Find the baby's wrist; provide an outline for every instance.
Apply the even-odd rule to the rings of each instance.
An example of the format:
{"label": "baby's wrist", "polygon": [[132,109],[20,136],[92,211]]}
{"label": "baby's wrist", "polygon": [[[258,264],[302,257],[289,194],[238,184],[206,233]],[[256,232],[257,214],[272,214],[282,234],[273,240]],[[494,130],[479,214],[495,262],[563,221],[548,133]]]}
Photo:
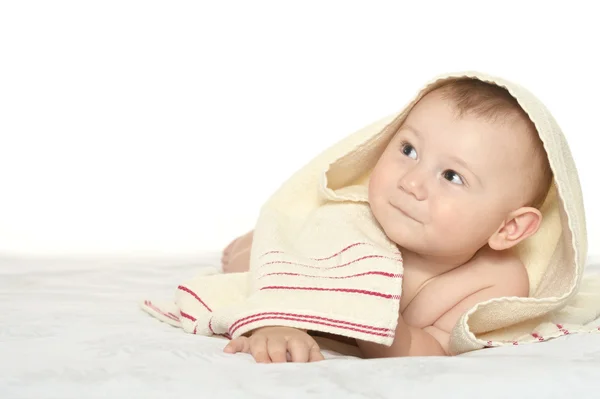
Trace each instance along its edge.
{"label": "baby's wrist", "polygon": [[296,330],[301,331],[308,334],[308,330],[304,329],[286,326],[263,326],[249,331],[241,335],[246,337],[250,337],[254,334],[260,331],[267,329],[277,328],[292,329]]}

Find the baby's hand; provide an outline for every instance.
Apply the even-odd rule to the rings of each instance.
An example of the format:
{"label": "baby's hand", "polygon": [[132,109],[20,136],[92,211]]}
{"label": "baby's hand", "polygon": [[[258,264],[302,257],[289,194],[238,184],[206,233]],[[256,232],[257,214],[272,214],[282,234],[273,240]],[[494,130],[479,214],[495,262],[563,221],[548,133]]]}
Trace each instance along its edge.
{"label": "baby's hand", "polygon": [[303,331],[298,329],[287,327],[265,327],[255,330],[250,337],[241,336],[234,339],[223,349],[228,353],[236,353],[240,352],[252,354],[257,363],[279,363],[288,361],[288,352],[292,362],[311,362],[325,360],[317,343],[310,335]]}

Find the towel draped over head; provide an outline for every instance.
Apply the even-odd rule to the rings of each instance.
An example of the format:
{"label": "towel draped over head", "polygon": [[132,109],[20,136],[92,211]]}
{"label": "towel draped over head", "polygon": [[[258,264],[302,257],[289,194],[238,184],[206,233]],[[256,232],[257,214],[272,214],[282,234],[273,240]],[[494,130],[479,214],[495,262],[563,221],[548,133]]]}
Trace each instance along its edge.
{"label": "towel draped over head", "polygon": [[335,334],[387,345],[393,343],[402,293],[403,262],[401,252],[385,235],[370,212],[367,187],[369,175],[390,140],[414,105],[425,95],[449,80],[467,77],[484,81],[506,88],[534,123],[548,157],[554,180],[541,211],[544,219],[538,232],[518,245],[516,250],[527,269],[530,281],[530,296],[525,298],[510,297],[493,299],[478,304],[463,314],[451,333],[450,350],[454,355],[486,347],[538,342],[572,333],[599,330],[593,323],[600,314],[600,278],[592,276],[583,277],[587,253],[586,225],[581,188],[575,164],[563,133],[546,107],[531,93],[519,85],[504,79],[477,72],[461,72],[441,75],[426,83],[401,111],[354,132],[318,155],[284,182],[262,207],[254,232],[249,272],[228,274],[206,271],[176,288],[175,301],[143,301],[141,308],[161,320],[195,334],[235,337],[262,326],[279,325]]}

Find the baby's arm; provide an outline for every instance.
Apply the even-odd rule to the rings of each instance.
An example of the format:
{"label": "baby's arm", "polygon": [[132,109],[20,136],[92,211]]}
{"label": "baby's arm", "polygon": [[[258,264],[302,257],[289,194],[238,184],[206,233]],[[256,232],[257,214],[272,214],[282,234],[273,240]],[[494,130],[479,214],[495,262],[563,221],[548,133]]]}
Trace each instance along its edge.
{"label": "baby's arm", "polygon": [[447,355],[447,343],[449,340],[449,332],[443,331],[434,331],[428,327],[422,329],[405,324],[404,318],[400,314],[395,332],[395,337],[394,341],[390,347],[366,341],[357,340],[358,345],[365,358],[378,358],[393,357],[416,356],[443,356]]}
{"label": "baby's arm", "polygon": [[249,337],[245,336],[241,336],[234,339],[224,348],[225,352],[234,354],[239,352],[251,354],[258,363],[275,363],[288,362],[288,352],[291,362],[311,362],[323,360],[324,358],[316,341],[306,332],[299,329],[287,327],[279,327],[264,327],[254,330]]}
{"label": "baby's arm", "polygon": [[[369,358],[386,357],[419,356],[441,356],[450,355],[449,345],[451,331],[465,312],[477,304],[495,298],[515,296],[520,297],[526,297],[529,293],[529,282],[527,272],[519,259],[511,259],[497,264],[482,265],[488,278],[485,284],[466,292],[458,302],[448,302],[445,311],[431,325],[421,328],[408,325],[400,313],[394,341],[389,348],[382,345],[356,340],[364,356]],[[433,283],[428,287],[435,291],[437,287]],[[427,302],[430,298],[423,297]]]}

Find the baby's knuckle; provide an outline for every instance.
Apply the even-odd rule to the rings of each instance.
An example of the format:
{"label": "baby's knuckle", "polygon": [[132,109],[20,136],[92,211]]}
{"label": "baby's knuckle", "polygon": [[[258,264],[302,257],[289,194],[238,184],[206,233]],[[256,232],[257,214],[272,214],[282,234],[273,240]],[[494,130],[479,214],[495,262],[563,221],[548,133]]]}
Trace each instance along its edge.
{"label": "baby's knuckle", "polygon": [[307,342],[305,340],[299,339],[292,339],[288,341],[289,345],[292,346],[296,347],[307,346]]}
{"label": "baby's knuckle", "polygon": [[250,343],[255,346],[258,342],[263,341],[264,341],[264,338],[261,331],[257,331],[253,333],[252,334],[249,338],[248,337]]}

